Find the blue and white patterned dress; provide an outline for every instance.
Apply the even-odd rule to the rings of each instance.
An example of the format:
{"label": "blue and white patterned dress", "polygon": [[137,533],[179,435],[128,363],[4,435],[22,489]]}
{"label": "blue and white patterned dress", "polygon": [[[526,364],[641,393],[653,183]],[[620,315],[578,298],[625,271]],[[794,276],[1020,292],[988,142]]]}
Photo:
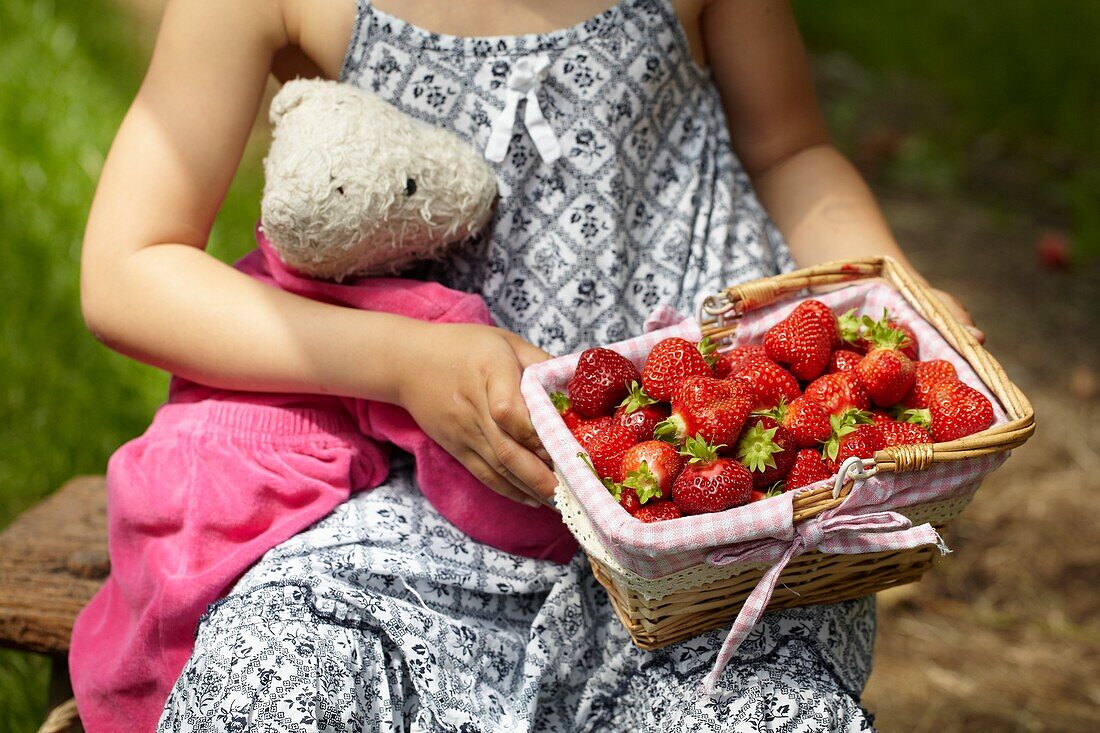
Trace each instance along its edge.
{"label": "blue and white patterned dress", "polygon": [[[581,555],[567,566],[517,557],[471,541],[435,513],[416,489],[409,464],[398,460],[384,486],[355,496],[323,521],[266,554],[202,620],[193,654],[165,708],[160,731],[684,731],[852,731],[872,728],[858,698],[870,671],[874,630],[872,599],[766,615],[723,673],[718,694],[705,697],[698,688],[725,636],[720,630],[650,653],[634,648]],[[495,38],[457,38],[430,33],[361,3],[341,78],[374,91],[403,110],[484,148],[517,66],[545,56],[550,65],[533,94],[562,155],[548,163],[524,125],[526,101],[521,103],[503,159],[496,168],[501,195],[491,233],[433,268],[433,274],[452,287],[482,293],[498,323],[555,354],[638,334],[648,313],[663,303],[691,313],[700,297],[726,285],[790,268],[790,254],[763,211],[731,150],[719,96],[707,72],[696,67],[675,13],[668,0],[625,0],[587,22],[553,33]]]}

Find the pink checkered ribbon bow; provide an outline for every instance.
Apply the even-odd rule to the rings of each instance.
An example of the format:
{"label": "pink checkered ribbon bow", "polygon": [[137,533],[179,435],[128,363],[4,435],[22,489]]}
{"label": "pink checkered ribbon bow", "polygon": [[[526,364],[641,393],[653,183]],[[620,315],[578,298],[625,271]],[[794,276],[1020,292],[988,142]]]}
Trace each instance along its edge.
{"label": "pink checkered ribbon bow", "polygon": [[812,550],[838,554],[853,554],[908,549],[934,543],[945,554],[949,551],[936,531],[927,523],[916,527],[903,515],[890,511],[861,514],[851,513],[857,506],[847,506],[858,494],[855,490],[846,502],[835,509],[794,526],[790,538],[761,540],[714,552],[707,558],[710,564],[718,566],[737,564],[767,563],[772,565],[746,600],[720,650],[711,671],[703,682],[704,690],[709,694],[715,691],[719,677],[732,656],[759,620],[770,600],[780,575],[793,557]]}

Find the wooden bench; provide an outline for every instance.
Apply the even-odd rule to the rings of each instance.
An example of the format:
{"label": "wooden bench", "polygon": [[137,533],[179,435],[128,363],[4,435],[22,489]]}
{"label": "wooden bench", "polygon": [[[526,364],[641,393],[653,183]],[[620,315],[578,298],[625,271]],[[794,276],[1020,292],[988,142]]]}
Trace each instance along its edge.
{"label": "wooden bench", "polygon": [[73,479],[42,501],[22,514],[0,534],[0,646],[46,655],[51,658],[51,673],[48,697],[49,716],[40,731],[82,731],[76,715],[68,673],[67,656],[72,626],[77,615],[101,585],[109,570],[107,547],[106,498],[103,476],[85,476]]}

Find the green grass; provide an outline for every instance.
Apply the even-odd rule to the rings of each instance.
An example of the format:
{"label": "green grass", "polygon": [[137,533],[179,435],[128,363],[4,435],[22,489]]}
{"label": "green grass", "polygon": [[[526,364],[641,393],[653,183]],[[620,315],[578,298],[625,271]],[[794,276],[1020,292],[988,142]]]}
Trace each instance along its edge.
{"label": "green grass", "polygon": [[1077,0],[1006,0],[994,3],[951,0],[877,0],[794,0],[794,6],[808,46],[819,54],[842,51],[874,71],[896,73],[920,80],[948,104],[948,117],[933,126],[918,118],[912,122],[919,128],[919,143],[911,152],[917,166],[942,168],[939,173],[968,184],[969,193],[1008,197],[999,178],[1004,168],[970,181],[990,157],[1008,158],[1014,167],[1024,169],[1025,190],[1014,192],[1018,198],[1036,200],[1070,223],[1079,254],[1100,254],[1100,84],[1096,84],[1100,61],[1100,3]]}
{"label": "green grass", "polygon": [[[113,135],[139,84],[150,51],[145,31],[128,15],[104,0],[81,2],[15,1],[0,3],[0,205],[0,293],[4,293],[0,323],[0,527],[75,473],[102,473],[107,458],[119,444],[141,433],[166,392],[166,375],[113,353],[96,342],[84,328],[78,304],[78,268],[82,231],[98,174]],[[35,731],[44,712],[47,666],[43,659],[5,651],[0,654],[0,731]],[[249,248],[262,185],[254,160],[234,184],[212,237],[212,249],[228,258]]]}

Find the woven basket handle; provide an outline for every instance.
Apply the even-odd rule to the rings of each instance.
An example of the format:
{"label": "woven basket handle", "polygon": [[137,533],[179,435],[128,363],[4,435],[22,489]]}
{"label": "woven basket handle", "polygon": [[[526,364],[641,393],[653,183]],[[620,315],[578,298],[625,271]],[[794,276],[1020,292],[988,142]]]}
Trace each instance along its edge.
{"label": "woven basket handle", "polygon": [[781,298],[804,291],[871,278],[882,278],[897,290],[947,341],[973,368],[982,381],[998,399],[1009,418],[1009,422],[951,442],[891,447],[875,454],[875,465],[878,470],[896,472],[922,470],[936,463],[958,460],[1004,451],[1021,445],[1034,433],[1034,414],[1031,404],[1015,384],[1011,382],[1000,365],[932,292],[907,269],[891,258],[881,256],[848,261],[836,261],[737,285],[705,300],[700,312],[700,324],[703,335],[717,341],[731,336],[743,314],[770,304]]}

